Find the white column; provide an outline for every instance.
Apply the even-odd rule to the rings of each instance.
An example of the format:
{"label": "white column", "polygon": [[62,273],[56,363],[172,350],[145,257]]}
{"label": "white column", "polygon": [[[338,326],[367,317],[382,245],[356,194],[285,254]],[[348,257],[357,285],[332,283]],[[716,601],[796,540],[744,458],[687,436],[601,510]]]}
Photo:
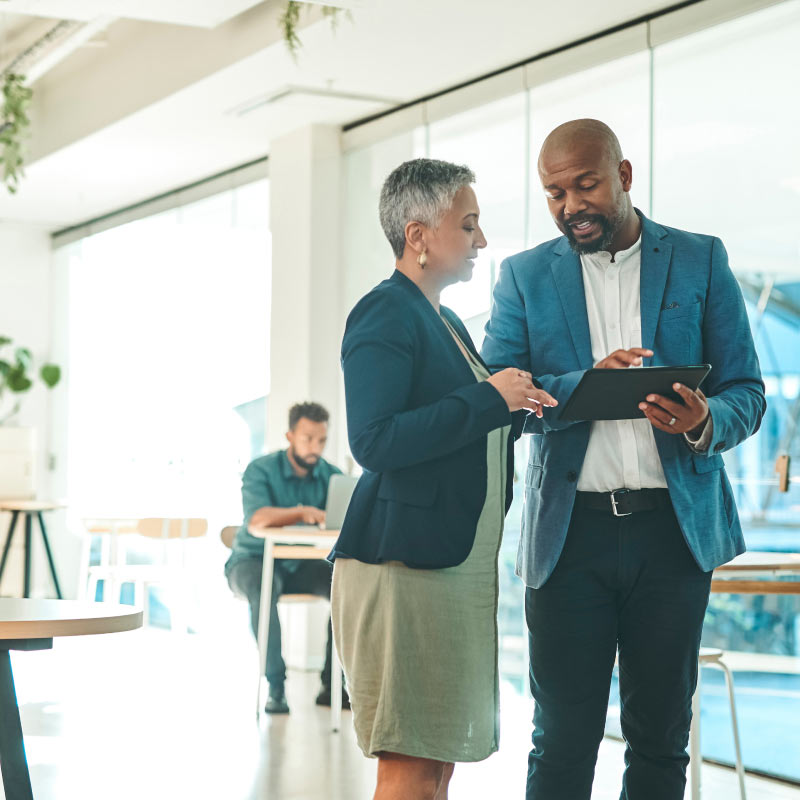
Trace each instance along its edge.
{"label": "white column", "polygon": [[313,125],[293,132],[273,141],[270,152],[270,210],[272,241],[272,287],[270,337],[270,392],[268,404],[267,443],[269,451],[285,446],[288,410],[295,402],[312,401],[321,403],[331,412],[330,439],[326,455],[333,460],[339,451],[339,418],[345,411],[340,405],[340,378],[339,355],[343,324],[339,300],[341,282],[340,247],[341,159],[339,127]]}

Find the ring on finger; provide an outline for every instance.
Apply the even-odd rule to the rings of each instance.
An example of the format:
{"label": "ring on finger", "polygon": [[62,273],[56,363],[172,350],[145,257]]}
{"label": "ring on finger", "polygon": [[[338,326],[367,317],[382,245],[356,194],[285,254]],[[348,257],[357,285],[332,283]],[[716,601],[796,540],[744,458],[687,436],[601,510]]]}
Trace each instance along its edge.
{"label": "ring on finger", "polygon": [[676,424],[677,418],[674,416],[669,420],[668,425],[670,426],[674,426],[675,422]]}

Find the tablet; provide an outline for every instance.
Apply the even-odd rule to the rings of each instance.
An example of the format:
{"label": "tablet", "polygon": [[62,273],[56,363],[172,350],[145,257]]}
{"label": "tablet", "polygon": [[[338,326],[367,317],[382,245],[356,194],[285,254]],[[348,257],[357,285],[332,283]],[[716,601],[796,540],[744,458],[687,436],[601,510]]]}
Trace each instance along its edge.
{"label": "tablet", "polygon": [[578,421],[635,419],[645,417],[638,406],[650,393],[657,394],[682,402],[681,398],[672,388],[672,384],[678,382],[694,390],[698,388],[710,370],[710,364],[684,366],[637,367],[625,369],[601,369],[593,368],[586,371],[560,413],[560,419]]}

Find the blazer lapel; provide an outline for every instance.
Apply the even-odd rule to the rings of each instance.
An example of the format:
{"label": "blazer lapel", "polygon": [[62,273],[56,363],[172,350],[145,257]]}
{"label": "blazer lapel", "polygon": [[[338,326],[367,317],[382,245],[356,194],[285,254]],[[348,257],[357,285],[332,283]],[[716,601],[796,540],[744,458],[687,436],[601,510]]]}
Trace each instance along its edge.
{"label": "blazer lapel", "polygon": [[640,283],[640,306],[642,330],[642,347],[653,350],[653,346],[669,270],[672,246],[666,239],[667,231],[640,214],[642,221],[642,233]]}
{"label": "blazer lapel", "polygon": [[489,371],[485,363],[479,353],[476,349],[473,341],[466,327],[457,314],[447,307],[441,305],[441,314],[455,330],[473,357]]}
{"label": "blazer lapel", "polygon": [[578,256],[571,251],[566,239],[562,239],[556,250],[556,256],[551,263],[551,270],[559,295],[563,311],[578,360],[581,369],[590,369],[593,365],[591,342],[581,264]]}
{"label": "blazer lapel", "polygon": [[[400,272],[396,270],[391,279],[404,286],[413,302],[419,307],[426,321],[428,329],[450,355],[454,366],[463,376],[465,381],[474,380],[474,375],[469,364],[453,338],[444,321],[416,284]],[[467,333],[467,340],[474,352],[474,347]],[[453,326],[460,332],[460,327]],[[448,317],[452,324],[452,319]]]}

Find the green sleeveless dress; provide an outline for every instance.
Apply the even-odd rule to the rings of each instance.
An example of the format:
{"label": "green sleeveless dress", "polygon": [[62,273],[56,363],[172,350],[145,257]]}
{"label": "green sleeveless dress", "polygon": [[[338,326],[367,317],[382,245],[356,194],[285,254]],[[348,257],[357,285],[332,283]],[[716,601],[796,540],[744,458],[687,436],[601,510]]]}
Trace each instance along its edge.
{"label": "green sleeveless dress", "polygon": [[[365,755],[374,757],[385,751],[447,762],[482,761],[498,749],[499,727],[498,633],[497,628],[498,579],[497,563],[505,518],[506,460],[509,426],[492,431],[487,438],[487,491],[472,550],[466,560],[456,567],[431,570],[410,568],[399,562],[372,564],[339,557],[334,564],[331,601],[334,639],[346,678],[358,743]],[[490,376],[448,325],[478,381]]]}

